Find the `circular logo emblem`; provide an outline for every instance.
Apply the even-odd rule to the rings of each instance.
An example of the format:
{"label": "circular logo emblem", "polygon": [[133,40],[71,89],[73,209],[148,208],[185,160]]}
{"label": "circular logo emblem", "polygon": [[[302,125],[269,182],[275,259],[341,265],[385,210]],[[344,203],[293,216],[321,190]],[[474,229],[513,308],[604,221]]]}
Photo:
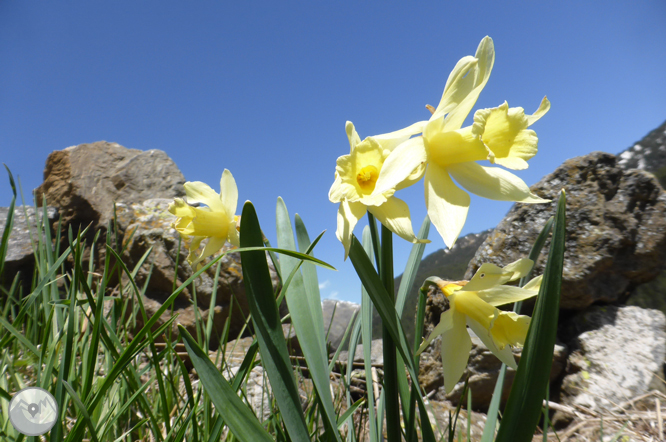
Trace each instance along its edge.
{"label": "circular logo emblem", "polygon": [[9,416],[12,424],[18,432],[28,436],[39,436],[49,431],[54,425],[58,417],[58,408],[54,397],[47,391],[41,388],[35,387],[30,387],[19,391],[11,400],[9,406]]}

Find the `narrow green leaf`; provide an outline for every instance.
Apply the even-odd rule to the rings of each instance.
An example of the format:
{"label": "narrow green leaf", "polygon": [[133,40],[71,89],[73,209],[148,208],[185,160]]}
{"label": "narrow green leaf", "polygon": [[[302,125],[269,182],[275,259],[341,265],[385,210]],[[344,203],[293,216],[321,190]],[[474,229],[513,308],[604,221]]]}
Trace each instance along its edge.
{"label": "narrow green leaf", "polygon": [[[337,426],[337,419],[330,389],[330,374],[328,368],[328,358],[324,336],[321,302],[315,275],[309,274],[310,278],[307,288],[303,275],[297,270],[286,293],[286,298],[293,325],[301,348],[324,412],[323,416],[329,429],[335,430]],[[278,247],[288,250],[296,250],[296,245],[288,211],[282,198],[278,198],[276,210],[276,222]],[[279,264],[283,275],[291,273],[298,265],[299,261],[291,257],[282,255]],[[309,238],[302,222],[300,222],[300,247],[306,251],[309,246]],[[332,431],[336,440],[341,441],[338,431]],[[315,271],[314,267],[310,264],[310,271]]]}
{"label": "narrow green leaf", "polygon": [[353,404],[339,417],[338,422],[338,429],[339,429],[350,419],[353,414],[359,407],[361,405],[364,403],[364,399],[362,398],[358,400]]}
{"label": "narrow green leaf", "polygon": [[257,246],[259,250],[241,252],[241,259],[247,298],[257,339],[259,343],[262,363],[266,371],[285,426],[292,440],[297,441],[308,441],[309,436],[301,406],[295,379],[282,329],[278,308],[275,301],[272,284],[265,253],[265,248],[258,246],[263,244],[263,237],[254,206],[248,201],[243,206],[240,239],[242,248]]}
{"label": "narrow green leaf", "polygon": [[[364,367],[366,375],[366,388],[368,399],[368,419],[370,442],[379,442],[379,422],[376,415],[376,401],[380,398],[375,398],[373,385],[371,360],[372,340],[373,316],[372,302],[364,286],[362,286],[362,296],[361,313],[362,333],[364,360]],[[372,233],[368,225],[363,230],[362,238],[363,247],[372,263],[374,253],[372,237]]]}
{"label": "narrow green leaf", "polygon": [[241,441],[258,441],[273,442],[272,438],[254,415],[250,408],[237,396],[234,390],[184,327],[177,325],[188,353],[205,390],[215,405],[217,411],[222,417],[232,433]]}
{"label": "narrow green leaf", "polygon": [[496,440],[500,442],[512,442],[531,441],[541,413],[541,406],[549,380],[557,328],[561,284],[565,244],[566,198],[563,190],[558,200],[553,231],[553,236],[541,286],[520,362]]}
{"label": "narrow green leaf", "polygon": [[[414,358],[411,350],[407,343],[405,335],[390,297],[386,291],[380,278],[363,248],[355,236],[353,236],[349,256],[359,277],[381,318],[383,324],[389,332],[398,352],[402,356],[411,379],[414,380],[414,385],[418,385],[418,372],[414,363]],[[419,408],[424,441],[428,442],[435,441],[434,435],[430,426],[430,421],[424,403],[420,388],[416,396]]]}

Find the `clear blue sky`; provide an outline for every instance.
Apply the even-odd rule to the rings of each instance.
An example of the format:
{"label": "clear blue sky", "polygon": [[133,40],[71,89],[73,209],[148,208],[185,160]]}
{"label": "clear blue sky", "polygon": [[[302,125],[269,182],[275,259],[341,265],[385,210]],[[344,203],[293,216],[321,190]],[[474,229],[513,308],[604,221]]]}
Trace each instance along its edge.
{"label": "clear blue sky", "polygon": [[[546,94],[552,102],[552,110],[533,127],[539,136],[539,154],[530,161],[530,169],[516,173],[531,185],[569,158],[598,150],[619,153],[666,120],[666,5],[665,1],[439,2],[358,2],[86,1],[0,1],[0,160],[9,166],[28,192],[40,184],[46,157],[53,150],[104,139],[135,149],[163,149],[176,162],[188,180],[209,182],[216,189],[223,169],[230,168],[238,184],[240,201],[250,200],[255,204],[266,235],[275,243],[275,202],[282,195],[291,213],[300,213],[313,237],[327,229],[316,255],[338,268],[339,272],[319,271],[323,297],[360,301],[360,285],[335,236],[337,205],[327,201],[337,157],[350,151],[343,125],[352,120],[362,137],[392,131],[429,116],[424,104],[437,105],[450,70],[461,57],[473,54],[482,36],[493,37],[497,55],[493,73],[475,108],[495,107],[505,100],[532,113]],[[495,227],[512,205],[474,198],[463,234]],[[426,215],[421,182],[397,195],[409,203],[415,231]],[[401,273],[411,245],[396,237],[396,274]],[[10,193],[7,178],[0,179],[0,205],[9,205]],[[426,255],[445,246],[433,227]]]}

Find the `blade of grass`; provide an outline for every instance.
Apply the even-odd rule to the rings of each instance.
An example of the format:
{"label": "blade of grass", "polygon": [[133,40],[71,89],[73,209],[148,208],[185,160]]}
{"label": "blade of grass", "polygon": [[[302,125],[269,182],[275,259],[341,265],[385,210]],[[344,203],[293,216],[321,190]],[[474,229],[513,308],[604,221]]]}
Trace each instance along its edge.
{"label": "blade of grass", "polygon": [[254,415],[251,410],[236,394],[234,390],[184,327],[178,325],[179,331],[195,369],[206,391],[215,405],[216,409],[233,434],[242,441],[272,442],[272,438]]}
{"label": "blade of grass", "polygon": [[566,197],[563,190],[559,198],[553,228],[553,236],[541,286],[520,362],[496,440],[500,442],[512,442],[531,441],[541,413],[541,406],[549,380],[557,328],[566,231]]}

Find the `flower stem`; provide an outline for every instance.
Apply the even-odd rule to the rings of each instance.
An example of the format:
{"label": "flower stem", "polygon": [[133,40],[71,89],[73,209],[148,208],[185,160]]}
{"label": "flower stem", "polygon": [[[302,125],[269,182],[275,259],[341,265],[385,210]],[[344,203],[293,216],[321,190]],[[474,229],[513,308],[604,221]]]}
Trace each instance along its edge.
{"label": "flower stem", "polygon": [[[383,343],[384,383],[387,430],[387,438],[388,442],[401,442],[401,437],[400,412],[396,354],[396,348],[387,327],[383,326]],[[382,225],[381,240],[381,255],[379,273],[385,288],[391,298],[391,302],[395,304],[393,266],[392,243],[392,232]]]}

